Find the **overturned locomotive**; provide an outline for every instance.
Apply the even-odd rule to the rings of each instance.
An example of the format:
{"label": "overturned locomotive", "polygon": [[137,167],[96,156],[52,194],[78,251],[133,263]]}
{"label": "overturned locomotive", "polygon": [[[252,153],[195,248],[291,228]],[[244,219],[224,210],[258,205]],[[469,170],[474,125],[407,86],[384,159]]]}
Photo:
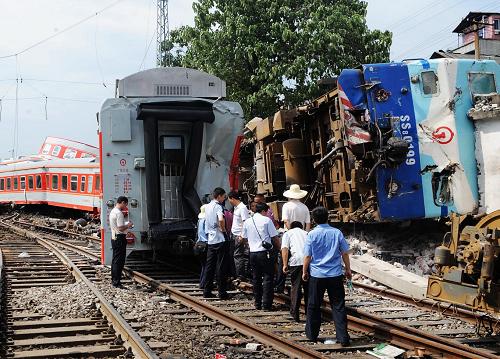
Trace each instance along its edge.
{"label": "overturned locomotive", "polygon": [[309,192],[304,202],[311,208],[320,204],[328,208],[331,222],[379,223],[428,218],[453,217],[451,233],[436,251],[437,274],[429,279],[428,296],[485,310],[500,309],[499,275],[500,201],[500,167],[498,163],[500,124],[497,99],[500,86],[500,66],[493,61],[439,59],[368,65],[342,71],[334,89],[304,106],[278,111],[274,116],[254,119],[246,125],[247,137],[240,139],[236,152],[238,175],[231,185],[248,194],[264,193],[276,213],[280,213],[284,190],[292,184],[298,184]]}

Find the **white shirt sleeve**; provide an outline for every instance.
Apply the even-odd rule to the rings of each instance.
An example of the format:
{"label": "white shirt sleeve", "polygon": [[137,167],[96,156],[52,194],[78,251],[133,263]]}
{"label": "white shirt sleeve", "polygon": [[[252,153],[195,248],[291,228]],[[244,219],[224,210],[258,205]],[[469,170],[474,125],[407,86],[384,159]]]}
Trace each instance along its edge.
{"label": "white shirt sleeve", "polygon": [[248,238],[247,229],[247,222],[246,220],[243,224],[242,228],[241,237],[246,239]]}
{"label": "white shirt sleeve", "polygon": [[219,221],[223,219],[224,218],[223,213],[222,206],[218,205],[216,205],[216,214]]}
{"label": "white shirt sleeve", "polygon": [[288,232],[286,233],[284,233],[282,239],[282,243],[281,248],[288,248],[289,250],[290,244],[290,237]]}
{"label": "white shirt sleeve", "polygon": [[270,220],[266,222],[267,231],[270,237],[272,238],[278,236],[279,234],[276,229],[276,228],[271,220],[269,219]]}
{"label": "white shirt sleeve", "polygon": [[285,203],[282,208],[282,219],[283,221],[287,221],[289,218],[288,207],[290,207],[286,204],[288,203]]}
{"label": "white shirt sleeve", "polygon": [[242,206],[239,210],[241,218],[241,219],[243,222],[250,217],[249,211],[247,210],[246,206],[244,207]]}
{"label": "white shirt sleeve", "polygon": [[119,214],[118,212],[116,218],[117,226],[118,228],[125,225],[125,219],[123,214],[120,210]]}
{"label": "white shirt sleeve", "polygon": [[311,223],[310,216],[310,212],[308,208],[306,207],[308,206],[305,206],[306,214],[306,218],[305,223],[307,224]]}

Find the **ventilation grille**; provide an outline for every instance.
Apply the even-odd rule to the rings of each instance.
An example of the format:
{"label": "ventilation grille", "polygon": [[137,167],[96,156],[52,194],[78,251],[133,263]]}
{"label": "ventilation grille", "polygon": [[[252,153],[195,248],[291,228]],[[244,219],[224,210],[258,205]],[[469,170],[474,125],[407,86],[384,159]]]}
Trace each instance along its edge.
{"label": "ventilation grille", "polygon": [[190,96],[190,86],[186,85],[155,85],[156,87],[156,95],[159,96]]}

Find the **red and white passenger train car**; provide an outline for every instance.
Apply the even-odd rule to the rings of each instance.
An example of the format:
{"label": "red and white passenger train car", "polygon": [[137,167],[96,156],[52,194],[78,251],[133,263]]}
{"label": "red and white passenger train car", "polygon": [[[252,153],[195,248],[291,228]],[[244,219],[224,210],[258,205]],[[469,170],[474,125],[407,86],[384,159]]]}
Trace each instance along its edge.
{"label": "red and white passenger train car", "polygon": [[0,203],[15,204],[43,204],[74,209],[95,213],[99,212],[100,205],[101,180],[98,156],[99,148],[78,142],[49,136],[45,141],[37,155],[25,157],[19,159],[0,162]]}

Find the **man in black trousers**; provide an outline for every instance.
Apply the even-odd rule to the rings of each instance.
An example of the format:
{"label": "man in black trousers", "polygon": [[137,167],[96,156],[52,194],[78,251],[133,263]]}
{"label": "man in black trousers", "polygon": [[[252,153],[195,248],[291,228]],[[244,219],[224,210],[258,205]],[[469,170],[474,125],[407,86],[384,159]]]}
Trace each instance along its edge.
{"label": "man in black trousers", "polygon": [[250,263],[253,275],[253,287],[255,303],[255,308],[259,310],[263,309],[268,311],[272,311],[272,306],[274,294],[273,289],[274,265],[275,257],[272,243],[277,241],[278,233],[271,219],[266,216],[269,207],[264,203],[260,203],[256,205],[256,213],[244,222],[241,236],[244,241],[248,241],[250,254]]}
{"label": "man in black trousers", "polygon": [[112,285],[118,288],[122,288],[120,281],[122,272],[125,262],[127,241],[126,236],[127,230],[133,227],[133,223],[131,222],[126,223],[123,212],[122,211],[128,206],[128,198],[120,195],[115,206],[109,215],[109,221],[112,235],[111,240],[113,255],[111,269]]}
{"label": "man in black trousers", "polygon": [[224,217],[224,211],[222,205],[226,198],[225,190],[221,188],[215,188],[213,192],[213,199],[205,208],[205,233],[207,234],[208,246],[205,274],[204,297],[209,298],[214,297],[212,292],[213,286],[213,281],[215,274],[217,278],[218,294],[219,299],[228,299],[226,288],[229,266],[229,241],[227,237],[226,228]]}
{"label": "man in black trousers", "polygon": [[308,233],[304,250],[303,280],[309,281],[309,299],[307,309],[306,334],[309,340],[317,342],[321,323],[321,306],[326,289],[329,297],[336,332],[336,340],[343,346],[350,346],[350,340],[347,330],[347,316],[345,306],[344,276],[342,266],[342,260],[345,265],[345,275],[348,279],[352,277],[348,252],[349,246],[341,231],[328,224],[328,210],[323,207],[317,207],[312,212],[313,219],[317,226]]}

